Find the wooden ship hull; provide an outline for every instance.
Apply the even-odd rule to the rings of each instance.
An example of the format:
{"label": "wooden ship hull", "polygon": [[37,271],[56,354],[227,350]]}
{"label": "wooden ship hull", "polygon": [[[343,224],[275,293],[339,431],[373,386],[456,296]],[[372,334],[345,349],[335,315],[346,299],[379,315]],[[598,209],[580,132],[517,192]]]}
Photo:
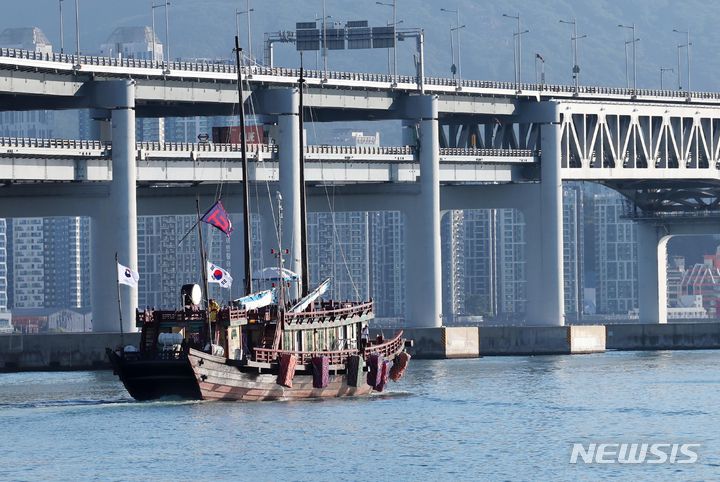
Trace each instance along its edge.
{"label": "wooden ship hull", "polygon": [[[390,362],[403,352],[407,343],[400,331],[393,339],[366,348],[362,351],[352,350],[313,352],[286,352],[279,350],[256,349],[255,359],[260,361],[239,363],[234,360],[216,356],[200,351],[191,349],[187,357],[194,372],[203,400],[246,401],[287,400],[365,396],[371,394],[376,388],[366,383],[367,371],[361,373],[361,382],[352,387],[349,381],[347,365],[348,357],[355,355],[360,356],[365,360],[372,354],[380,354],[383,360]],[[295,375],[291,377],[292,381],[291,386],[285,386],[280,383],[278,357],[284,354],[292,354],[299,360]],[[310,361],[315,356],[324,356],[330,360],[328,381],[326,386],[320,388],[316,386]]]}
{"label": "wooden ship hull", "polygon": [[115,351],[107,348],[107,354],[115,373],[120,379],[131,396],[138,401],[146,401],[164,398],[176,398],[198,400],[202,397],[196,378],[187,357],[171,358],[166,359],[156,358],[143,358],[134,353],[120,355]]}
{"label": "wooden ship hull", "polygon": [[295,375],[291,388],[279,385],[277,373],[243,372],[229,360],[202,352],[192,350],[189,354],[190,363],[198,379],[198,384],[202,399],[207,400],[246,401],[293,400],[319,398],[327,398],[369,395],[372,391],[372,387],[366,384],[356,387],[352,387],[347,384],[347,377],[343,374],[329,376],[329,384],[324,388],[313,388],[313,375]]}

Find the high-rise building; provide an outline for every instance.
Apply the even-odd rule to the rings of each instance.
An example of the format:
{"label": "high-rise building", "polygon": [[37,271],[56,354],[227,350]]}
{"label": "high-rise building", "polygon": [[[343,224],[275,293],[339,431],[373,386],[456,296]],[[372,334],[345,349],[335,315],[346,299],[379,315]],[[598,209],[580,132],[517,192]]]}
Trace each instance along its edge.
{"label": "high-rise building", "polygon": [[527,293],[526,268],[526,249],[524,216],[519,210],[511,209],[500,209],[497,213],[497,229],[498,277],[499,313],[509,318],[523,317],[526,311]]}
{"label": "high-rise building", "polygon": [[397,211],[369,212],[370,252],[371,288],[370,292],[374,299],[376,316],[383,318],[401,318],[405,316],[406,300],[405,287],[406,283],[404,247],[405,243],[405,232],[402,212]]}
{"label": "high-rise building", "polygon": [[43,252],[44,248],[43,218],[13,218],[12,223],[12,271],[13,275],[12,282],[12,308],[43,308],[45,303],[45,269]]}
{"label": "high-rise building", "polygon": [[58,217],[54,218],[13,218],[12,223],[12,239],[11,243],[12,275],[11,280],[12,308],[83,308],[89,305],[90,276],[89,255],[89,219],[77,217]]}
{"label": "high-rise building", "polygon": [[584,251],[584,220],[583,195],[581,187],[576,185],[563,186],[563,250],[565,315],[567,320],[577,319],[582,313],[584,302],[583,296],[584,284],[584,271],[583,267]]}
{"label": "high-rise building", "polygon": [[626,314],[638,305],[637,252],[637,230],[635,225],[630,219],[623,219],[624,205],[621,195],[614,192],[593,195],[595,238],[596,303],[598,313],[613,314]]}
{"label": "high-rise building", "polygon": [[331,286],[326,296],[335,299],[344,300],[369,298],[370,287],[369,264],[368,212],[325,212],[323,213],[308,213],[308,243],[310,283],[315,285],[327,278],[332,278]]}
{"label": "high-rise building", "polygon": [[463,251],[465,312],[470,315],[482,315],[488,317],[495,317],[498,312],[497,248],[496,223],[497,210],[483,209],[485,210],[465,210],[463,216],[464,229],[462,232],[464,236]]}
{"label": "high-rise building", "polygon": [[445,321],[452,321],[455,315],[465,315],[465,272],[464,239],[465,222],[463,222],[464,212],[460,210],[452,210],[445,213],[441,221],[442,283],[442,303],[443,317]]}
{"label": "high-rise building", "polygon": [[7,252],[7,223],[5,219],[0,218],[0,312],[6,312],[8,307],[8,272],[7,259],[8,261]]}

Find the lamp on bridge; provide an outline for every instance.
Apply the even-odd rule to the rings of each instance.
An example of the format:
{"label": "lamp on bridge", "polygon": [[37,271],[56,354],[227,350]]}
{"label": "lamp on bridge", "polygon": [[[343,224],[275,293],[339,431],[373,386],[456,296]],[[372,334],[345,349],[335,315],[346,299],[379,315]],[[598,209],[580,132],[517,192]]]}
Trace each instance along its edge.
{"label": "lamp on bridge", "polygon": [[620,24],[618,24],[618,27],[632,30],[632,39],[625,42],[625,54],[626,76],[626,87],[629,88],[628,65],[627,46],[632,43],[632,51],[633,73],[633,90],[637,90],[636,63],[636,44],[640,39],[636,37],[635,25],[633,22],[632,26],[628,26]]}
{"label": "lamp on bridge", "polygon": [[[451,71],[454,78],[457,72],[456,84],[459,91],[461,84],[462,75],[461,77],[460,40],[460,29],[466,28],[466,25],[460,25],[460,12],[459,8],[455,9],[451,9],[441,8],[440,10],[443,12],[456,14],[456,22],[455,26],[450,28],[451,50],[452,64]],[[455,58],[453,46],[453,31],[457,37],[457,65],[455,62]]]}
{"label": "lamp on bridge", "polygon": [[248,64],[252,61],[251,26],[251,20],[250,16],[254,9],[250,7],[250,0],[247,0],[246,9],[242,11],[238,9],[235,10],[236,36],[237,35],[239,39],[240,37],[239,16],[247,14],[247,38],[248,60]]}
{"label": "lamp on bridge", "polygon": [[392,4],[387,3],[378,1],[374,2],[378,5],[380,5],[392,7],[393,11],[393,18],[392,22],[393,26],[393,83],[392,81],[393,86],[397,86],[397,32],[395,31],[397,23],[396,15],[397,5],[397,0],[393,0]]}
{"label": "lamp on bridge", "polygon": [[515,72],[515,76],[516,90],[520,91],[520,84],[522,81],[521,69],[522,61],[522,35],[530,32],[528,29],[521,31],[521,19],[519,11],[517,15],[502,14],[503,17],[516,20],[517,22],[517,31],[513,33],[513,53]]}
{"label": "lamp on bridge", "polygon": [[664,82],[663,84],[664,77],[664,73],[669,71],[670,72],[674,72],[674,69],[672,68],[660,67],[660,89],[664,91]]}
{"label": "lamp on bridge", "polygon": [[560,23],[568,24],[573,26],[573,32],[571,38],[571,47],[573,59],[572,76],[575,87],[576,92],[578,91],[579,83],[579,77],[580,69],[578,59],[578,52],[577,41],[584,38],[588,38],[586,34],[578,36],[577,31],[577,23],[574,17],[571,21],[559,20]]}
{"label": "lamp on bridge", "polygon": [[159,4],[152,4],[151,9],[152,16],[153,54],[153,61],[155,54],[154,50],[155,32],[155,18],[154,14],[156,8],[165,8],[165,21],[166,25],[165,38],[166,43],[165,47],[166,55],[166,64],[165,73],[169,73],[170,50],[169,39],[169,11],[170,1],[166,1]]}
{"label": "lamp on bridge", "polygon": [[686,43],[682,45],[678,45],[678,63],[677,67],[678,71],[678,89],[682,90],[681,82],[680,57],[680,48],[687,48],[687,90],[689,93],[691,89],[690,84],[690,47],[692,44],[690,41],[689,27],[687,31],[682,31],[674,28],[672,32],[686,35]]}

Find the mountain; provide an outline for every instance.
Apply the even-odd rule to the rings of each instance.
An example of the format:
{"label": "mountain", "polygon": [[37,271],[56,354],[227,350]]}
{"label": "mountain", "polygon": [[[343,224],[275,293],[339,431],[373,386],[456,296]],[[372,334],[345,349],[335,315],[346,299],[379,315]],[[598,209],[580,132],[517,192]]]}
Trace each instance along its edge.
{"label": "mountain", "polygon": [[[461,66],[464,78],[491,80],[513,80],[513,32],[516,27],[515,20],[502,17],[502,13],[521,14],[523,34],[523,77],[527,82],[535,80],[535,53],[540,53],[546,60],[546,78],[548,83],[571,83],[571,26],[558,22],[576,17],[579,36],[588,36],[578,41],[582,84],[623,86],[625,82],[625,41],[630,39],[630,30],[619,28],[617,24],[636,25],[638,87],[658,88],[660,80],[660,67],[677,69],[677,45],[685,43],[685,36],[673,32],[673,28],[684,30],[691,26],[692,90],[719,90],[716,79],[720,64],[713,48],[720,35],[713,21],[720,16],[720,2],[653,0],[565,0],[529,1],[509,0],[502,2],[470,0],[397,0],[397,19],[403,21],[400,27],[423,27],[426,33],[426,73],[433,76],[450,75],[450,26],[455,23],[455,15],[441,12],[440,8],[461,8]],[[235,9],[246,10],[245,0],[172,0],[170,7],[170,43],[172,56],[209,58],[230,57],[235,26]],[[80,0],[81,51],[95,52],[116,26],[151,25],[150,0]],[[294,29],[295,22],[312,20],[322,16],[322,0],[257,0],[251,2],[254,53],[262,52],[263,32]],[[21,2],[4,2],[0,27],[40,26],[57,48],[59,36],[58,2],[51,0],[25,0]],[[369,20],[371,26],[383,26],[391,19],[392,9],[370,0],[327,0],[326,12],[334,21]],[[388,53],[381,50],[330,51],[329,68],[338,70],[388,72]],[[72,0],[64,0],[66,49],[74,50],[74,4]],[[398,60],[400,73],[412,73],[414,42],[399,43]],[[300,57],[291,45],[277,45],[276,65],[296,66]],[[156,24],[159,37],[164,41],[164,11],[156,9]],[[686,50],[682,49],[681,83],[686,87]],[[676,72],[666,72],[665,87],[677,85]],[[241,40],[246,39],[245,16],[240,16]],[[315,55],[308,54],[305,61],[310,68],[315,66]]]}

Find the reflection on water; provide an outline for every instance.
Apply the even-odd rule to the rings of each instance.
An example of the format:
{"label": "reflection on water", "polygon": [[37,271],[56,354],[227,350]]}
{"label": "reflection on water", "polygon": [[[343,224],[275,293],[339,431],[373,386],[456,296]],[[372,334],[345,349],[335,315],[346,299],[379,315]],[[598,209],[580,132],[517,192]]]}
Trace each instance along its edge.
{"label": "reflection on water", "polygon": [[[428,478],[542,480],[615,478],[711,479],[716,477],[720,448],[717,397],[720,379],[717,369],[720,351],[646,352],[577,356],[502,357],[471,360],[413,361],[405,379],[387,392],[367,398],[300,402],[218,403],[169,400],[139,403],[132,400],[111,372],[71,372],[0,374],[0,427],[3,443],[0,452],[3,479],[55,480],[60,479],[189,479],[208,480],[249,479],[356,480],[360,479],[401,480]],[[572,442],[634,442],[701,443],[699,464],[632,467],[623,465],[585,466],[568,464]]]}

